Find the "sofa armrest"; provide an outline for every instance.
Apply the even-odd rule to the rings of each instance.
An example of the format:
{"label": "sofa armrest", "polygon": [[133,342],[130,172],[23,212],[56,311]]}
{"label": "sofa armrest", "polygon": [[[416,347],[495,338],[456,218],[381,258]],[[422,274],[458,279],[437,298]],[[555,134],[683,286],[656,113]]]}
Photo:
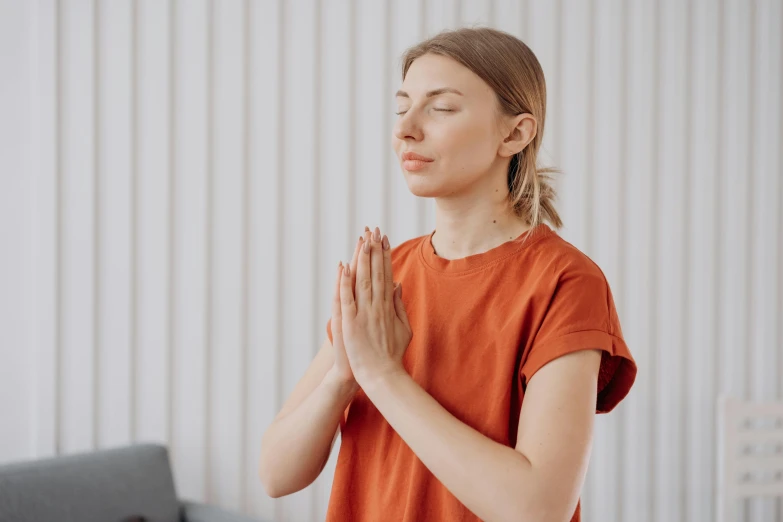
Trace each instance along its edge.
{"label": "sofa armrest", "polygon": [[183,522],[263,522],[254,518],[250,518],[240,514],[223,510],[223,509],[191,501],[180,501],[180,520]]}

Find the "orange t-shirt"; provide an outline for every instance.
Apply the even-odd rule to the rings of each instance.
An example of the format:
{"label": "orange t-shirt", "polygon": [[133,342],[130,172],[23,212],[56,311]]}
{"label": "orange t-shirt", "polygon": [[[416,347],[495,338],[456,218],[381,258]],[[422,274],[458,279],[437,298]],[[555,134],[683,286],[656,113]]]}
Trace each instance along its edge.
{"label": "orange t-shirt", "polygon": [[[544,365],[563,354],[583,349],[597,348],[604,350],[599,376],[596,413],[610,412],[628,393],[636,376],[636,365],[622,337],[620,325],[609,286],[599,266],[544,224],[484,253],[453,260],[440,258],[430,242],[434,232],[405,242],[391,250],[394,279],[403,283],[403,298],[414,335],[402,361],[412,378],[458,419],[500,444],[515,447],[520,409],[528,380]],[[327,522],[424,521],[479,521],[478,517],[468,510],[420,461],[360,389],[341,422],[341,444],[326,518]],[[580,507],[578,503],[572,521],[580,521]],[[328,335],[332,340],[330,323],[326,323]]]}

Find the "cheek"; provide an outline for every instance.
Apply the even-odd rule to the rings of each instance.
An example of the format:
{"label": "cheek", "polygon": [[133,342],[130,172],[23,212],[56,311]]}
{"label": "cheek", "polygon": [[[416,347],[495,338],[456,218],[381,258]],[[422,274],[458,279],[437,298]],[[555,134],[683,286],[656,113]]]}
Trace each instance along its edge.
{"label": "cheek", "polygon": [[496,151],[488,137],[490,133],[481,129],[480,125],[473,125],[454,129],[442,136],[440,140],[442,146],[438,148],[444,165],[452,173],[462,173],[467,174],[484,172],[490,167],[495,158]]}

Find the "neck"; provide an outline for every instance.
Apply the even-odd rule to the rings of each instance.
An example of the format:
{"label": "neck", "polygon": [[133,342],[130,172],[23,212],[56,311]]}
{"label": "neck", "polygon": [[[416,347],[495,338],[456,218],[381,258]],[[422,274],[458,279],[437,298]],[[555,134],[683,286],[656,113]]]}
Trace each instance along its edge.
{"label": "neck", "polygon": [[513,213],[508,202],[508,190],[493,189],[488,198],[486,194],[480,197],[462,198],[436,198],[436,231],[432,238],[432,244],[438,256],[447,259],[459,259],[485,252],[519,236],[530,228],[524,220]]}

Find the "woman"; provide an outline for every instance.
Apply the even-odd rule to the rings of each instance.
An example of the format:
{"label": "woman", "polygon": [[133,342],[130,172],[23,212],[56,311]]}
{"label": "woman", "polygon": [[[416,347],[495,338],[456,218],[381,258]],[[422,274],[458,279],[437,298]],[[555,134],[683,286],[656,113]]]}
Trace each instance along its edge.
{"label": "woman", "polygon": [[579,496],[588,466],[595,413],[609,412],[626,396],[636,377],[636,365],[623,339],[609,286],[600,268],[546,225],[561,227],[546,169],[537,169],[537,155],[543,137],[546,100],[543,71],[528,46],[507,33],[484,28],[444,32],[408,50],[403,59],[402,88],[396,95],[399,110],[392,141],[410,191],[417,196],[436,199],[436,229],[431,233],[390,248],[388,237],[366,227],[349,266],[339,265],[327,340],[263,438],[260,474],[270,496],[281,496],[307,487],[324,467],[339,429],[342,439],[327,516],[327,521],[579,521]]}

